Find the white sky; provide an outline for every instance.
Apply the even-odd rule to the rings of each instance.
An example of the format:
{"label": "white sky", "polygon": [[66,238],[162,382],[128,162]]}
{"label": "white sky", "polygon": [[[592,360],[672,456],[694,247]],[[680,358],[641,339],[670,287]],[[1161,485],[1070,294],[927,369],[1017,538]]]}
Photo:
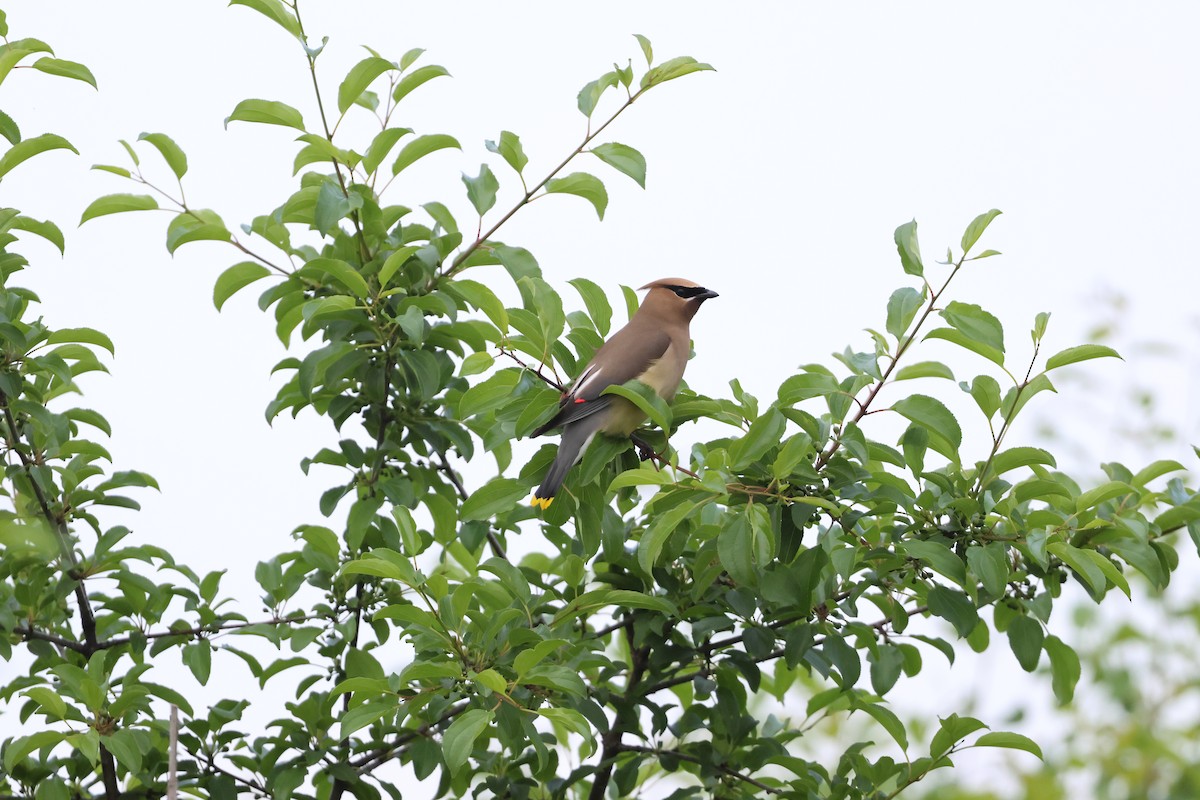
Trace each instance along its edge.
{"label": "white sky", "polygon": [[[406,99],[397,124],[458,136],[465,149],[434,154],[388,193],[393,203],[447,202],[467,230],[471,217],[459,175],[489,161],[503,185],[498,210],[514,202],[516,181],[482,143],[506,128],[519,133],[538,177],[578,144],[585,127],[574,94],[617,61],[642,58],[631,33],[647,34],[659,59],[687,53],[718,68],[656,88],[603,137],[638,147],[650,162],[646,192],[593,159],[579,164],[606,179],[611,201],[603,224],[579,198],[552,198],[521,212],[499,238],[532,249],[549,280],[573,303],[570,277],[589,276],[620,304],[618,286],[677,274],[721,292],[692,326],[698,355],[687,378],[696,390],[719,395],[734,376],[766,399],[797,364],[823,360],[848,343],[867,349],[863,327],[883,327],[885,298],[905,281],[890,237],[895,226],[916,216],[927,263],[957,243],[967,221],[992,206],[1004,210],[981,244],[1005,252],[962,275],[954,297],[982,304],[1003,320],[1014,361],[1026,357],[1028,327],[1036,311],[1052,310],[1048,352],[1080,343],[1089,327],[1112,316],[1095,301],[1105,288],[1128,296],[1123,324],[1133,340],[1195,340],[1200,109],[1194,89],[1200,58],[1194,39],[1200,7],[1182,3],[846,4],[611,2],[605,4],[308,2],[301,6],[311,39],[331,38],[318,63],[328,102],[366,43],[392,59],[418,45],[455,76],[430,83]],[[67,136],[83,155],[44,155],[4,179],[0,202],[58,221],[68,236],[67,257],[31,243],[32,268],[16,280],[40,292],[52,327],[95,326],[117,343],[112,376],[87,381],[84,403],[111,418],[116,467],[145,469],[161,480],[163,494],[140,496],[146,510],[130,520],[138,536],[162,544],[201,571],[226,567],[247,580],[255,563],[287,546],[293,525],[317,519],[316,500],[331,476],[303,477],[297,463],[333,437],[318,419],[264,423],[262,412],[275,390],[267,371],[284,353],[251,288],[217,314],[210,301],[213,280],[240,255],[215,243],[188,244],[172,259],[163,248],[166,214],[123,215],[72,228],[83,208],[99,194],[141,190],[110,175],[85,171],[91,163],[126,163],[116,139],[166,131],[189,153],[186,193],[194,206],[216,208],[231,228],[279,205],[290,191],[294,145],[287,129],[222,121],[246,96],[283,100],[317,121],[304,61],[294,41],[253,11],[216,2],[7,0],[10,37],[35,36],[93,69],[102,91],[21,69],[0,86],[0,104],[30,136],[49,130]],[[1196,388],[1190,353],[1179,367],[1096,362],[1099,392],[1163,379],[1162,403],[1188,434],[1197,428],[1187,393]],[[1052,418],[1097,406],[1081,389],[1046,405]],[[1108,430],[1121,411],[1101,404],[1096,430]]]}

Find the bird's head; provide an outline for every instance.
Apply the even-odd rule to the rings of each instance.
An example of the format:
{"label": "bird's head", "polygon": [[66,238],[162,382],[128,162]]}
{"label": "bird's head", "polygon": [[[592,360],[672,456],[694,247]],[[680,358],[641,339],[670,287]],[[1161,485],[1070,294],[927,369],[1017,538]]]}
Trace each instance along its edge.
{"label": "bird's head", "polygon": [[673,316],[682,315],[685,320],[690,320],[705,300],[719,296],[717,293],[689,280],[680,278],[663,278],[641,286],[641,290],[649,290],[642,307],[651,313]]}

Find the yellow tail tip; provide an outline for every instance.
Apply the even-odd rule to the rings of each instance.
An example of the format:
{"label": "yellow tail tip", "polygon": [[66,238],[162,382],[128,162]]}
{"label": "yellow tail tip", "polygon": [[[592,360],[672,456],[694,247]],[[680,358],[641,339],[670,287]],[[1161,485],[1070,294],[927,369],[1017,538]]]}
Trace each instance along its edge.
{"label": "yellow tail tip", "polygon": [[544,498],[534,496],[531,501],[531,505],[536,508],[540,508],[544,510],[548,509],[553,501],[554,497]]}

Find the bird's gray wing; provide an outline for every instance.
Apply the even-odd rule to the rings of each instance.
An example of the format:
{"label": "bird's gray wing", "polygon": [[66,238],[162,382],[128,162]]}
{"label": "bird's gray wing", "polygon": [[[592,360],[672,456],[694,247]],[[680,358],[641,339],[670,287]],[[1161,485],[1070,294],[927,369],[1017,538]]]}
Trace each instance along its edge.
{"label": "bird's gray wing", "polygon": [[599,349],[591,361],[560,400],[559,410],[553,418],[532,432],[531,436],[539,436],[546,432],[581,419],[604,409],[613,402],[611,396],[601,395],[607,387],[626,383],[644,373],[646,369],[665,354],[671,343],[670,335],[660,330],[632,330],[627,326],[618,332]]}

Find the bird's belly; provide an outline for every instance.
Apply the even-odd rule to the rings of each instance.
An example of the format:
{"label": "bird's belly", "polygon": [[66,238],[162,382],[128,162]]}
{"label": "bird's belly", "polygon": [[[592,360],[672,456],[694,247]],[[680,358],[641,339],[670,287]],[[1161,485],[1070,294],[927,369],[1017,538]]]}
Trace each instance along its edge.
{"label": "bird's belly", "polygon": [[646,420],[646,416],[636,405],[624,398],[613,396],[611,404],[605,413],[607,417],[604,427],[599,430],[606,435],[618,437],[627,437]]}
{"label": "bird's belly", "polygon": [[[637,378],[667,402],[672,400],[682,378],[682,371],[674,359],[663,357],[654,362]],[[608,413],[608,419],[601,431],[607,435],[621,437],[627,437],[647,419],[646,415],[634,404],[622,397],[614,397]]]}

